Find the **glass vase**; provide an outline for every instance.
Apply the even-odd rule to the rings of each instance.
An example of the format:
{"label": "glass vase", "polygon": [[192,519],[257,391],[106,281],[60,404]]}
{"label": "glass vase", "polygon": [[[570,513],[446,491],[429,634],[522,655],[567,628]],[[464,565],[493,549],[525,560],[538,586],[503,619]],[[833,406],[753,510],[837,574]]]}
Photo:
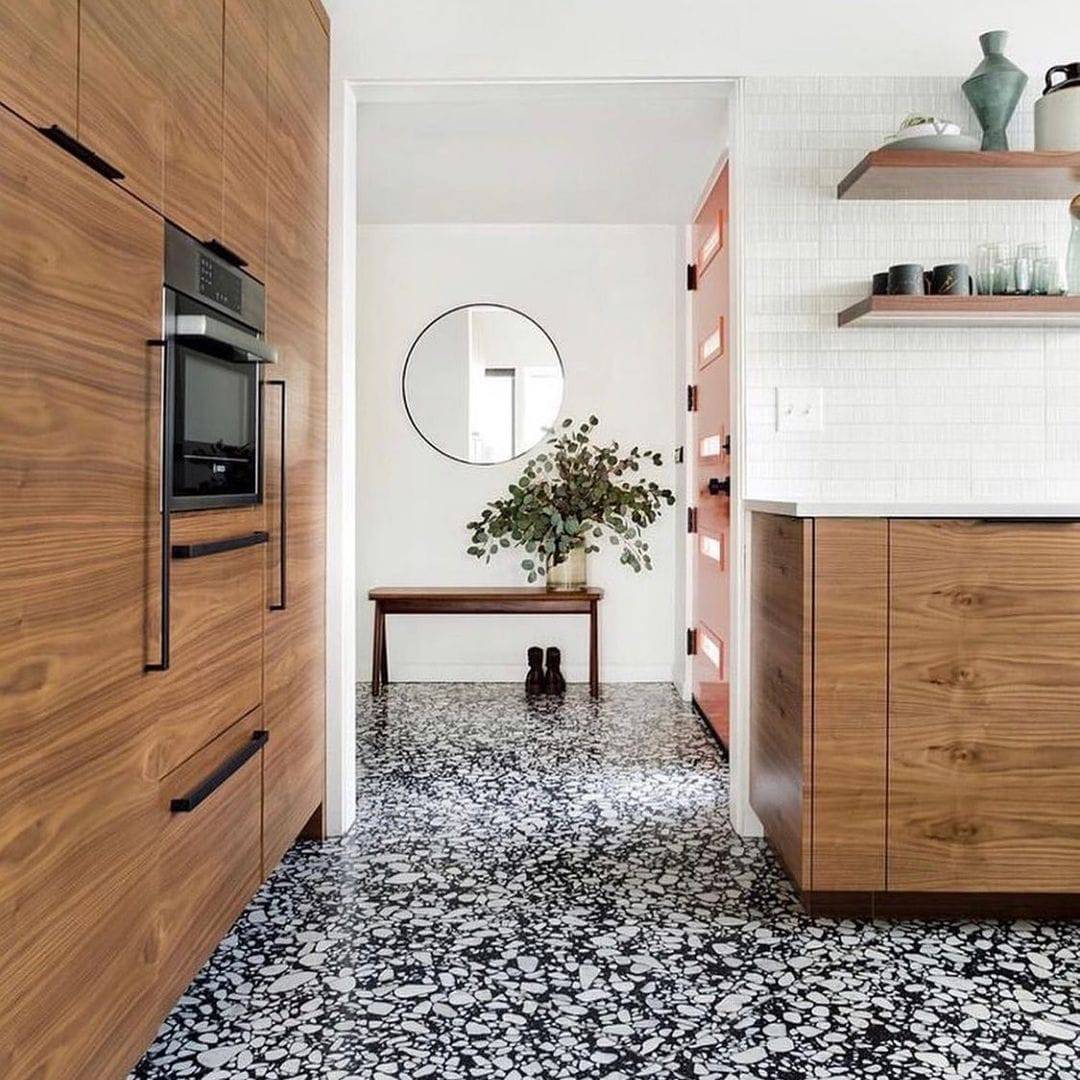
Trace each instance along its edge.
{"label": "glass vase", "polygon": [[552,557],[548,558],[546,569],[546,586],[549,591],[579,591],[587,586],[587,558],[584,546],[577,546],[567,553],[561,562],[555,563]]}

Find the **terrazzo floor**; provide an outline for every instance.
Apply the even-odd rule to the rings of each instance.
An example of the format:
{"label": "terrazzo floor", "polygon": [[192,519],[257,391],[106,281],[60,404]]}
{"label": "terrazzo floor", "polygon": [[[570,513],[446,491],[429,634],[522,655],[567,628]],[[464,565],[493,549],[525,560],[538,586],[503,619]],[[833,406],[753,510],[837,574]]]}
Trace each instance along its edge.
{"label": "terrazzo floor", "polygon": [[728,772],[713,742],[668,686],[608,685],[597,705],[576,685],[564,699],[527,704],[517,686],[393,684],[376,702],[361,694],[358,715],[359,820],[340,842],[298,844],[266,883],[174,1010],[133,1076],[142,1080],[188,1077],[216,1080],[293,1077],[339,1080],[629,1078],[963,1078],[1080,1077],[1080,931],[1066,924],[869,922],[811,919],[802,914],[764,843],[739,839],[727,823]]}

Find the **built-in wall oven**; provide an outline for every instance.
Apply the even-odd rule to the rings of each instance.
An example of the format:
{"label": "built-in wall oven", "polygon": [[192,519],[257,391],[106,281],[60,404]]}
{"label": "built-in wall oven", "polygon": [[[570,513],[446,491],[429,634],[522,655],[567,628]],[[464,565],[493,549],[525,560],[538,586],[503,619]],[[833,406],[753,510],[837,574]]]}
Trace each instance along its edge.
{"label": "built-in wall oven", "polygon": [[263,285],[241,269],[230,264],[180,230],[166,224],[165,247],[165,340],[167,373],[164,463],[166,467],[165,485],[171,510],[211,509],[257,503],[262,500],[262,475],[260,365],[276,361],[276,351],[265,339],[265,291]]}

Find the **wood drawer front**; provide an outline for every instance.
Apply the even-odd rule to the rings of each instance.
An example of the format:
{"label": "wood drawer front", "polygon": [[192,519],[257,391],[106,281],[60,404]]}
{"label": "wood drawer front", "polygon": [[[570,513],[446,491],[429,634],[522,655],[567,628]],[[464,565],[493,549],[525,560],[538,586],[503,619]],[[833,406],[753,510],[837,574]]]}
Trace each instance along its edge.
{"label": "wood drawer front", "polygon": [[[158,776],[165,776],[230,725],[262,703],[262,639],[266,543],[194,558],[174,558],[171,563],[171,668],[161,676],[158,712]],[[262,528],[262,507],[178,515],[173,519],[172,542],[175,546],[250,535]]]}
{"label": "wood drawer front", "polygon": [[888,887],[893,890],[1080,891],[1080,562],[1080,524],[961,521],[894,521],[891,525],[891,593]]}
{"label": "wood drawer front", "polygon": [[813,522],[755,513],[752,534],[752,596],[750,802],[792,879],[801,887],[809,885],[809,798],[804,798],[804,786],[809,784],[811,693]]}
{"label": "wood drawer front", "polygon": [[159,784],[161,894],[157,918],[161,940],[159,985],[162,995],[158,1011],[162,1016],[182,992],[238,916],[261,882],[261,749],[257,751],[194,808],[186,812],[172,811],[171,803],[194,792],[228,762],[257,746],[252,737],[262,729],[262,712],[258,708],[223,733]]}

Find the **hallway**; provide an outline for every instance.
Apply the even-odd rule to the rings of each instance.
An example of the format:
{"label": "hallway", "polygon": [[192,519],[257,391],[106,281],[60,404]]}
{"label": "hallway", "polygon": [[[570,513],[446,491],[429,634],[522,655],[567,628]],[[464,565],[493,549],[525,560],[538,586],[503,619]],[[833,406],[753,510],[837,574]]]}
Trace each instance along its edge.
{"label": "hallway", "polygon": [[525,703],[517,685],[399,684],[375,701],[361,693],[358,719],[359,823],[344,841],[298,844],[268,881],[174,1010],[134,1077],[246,1080],[295,1076],[325,1080],[384,1078],[729,1077],[777,1080],[834,1077],[972,1077],[978,1080],[1077,1075],[1074,1041],[1080,1028],[1080,963],[1075,932],[1052,923],[875,924],[811,919],[801,912],[763,841],[738,839],[727,822],[726,767],[697,719],[667,685],[609,685],[598,705],[576,684],[565,699]]}

